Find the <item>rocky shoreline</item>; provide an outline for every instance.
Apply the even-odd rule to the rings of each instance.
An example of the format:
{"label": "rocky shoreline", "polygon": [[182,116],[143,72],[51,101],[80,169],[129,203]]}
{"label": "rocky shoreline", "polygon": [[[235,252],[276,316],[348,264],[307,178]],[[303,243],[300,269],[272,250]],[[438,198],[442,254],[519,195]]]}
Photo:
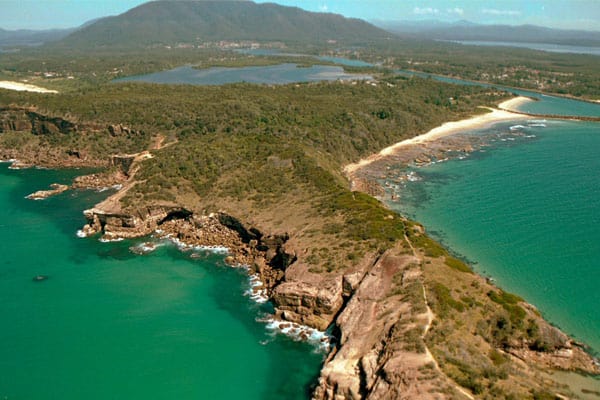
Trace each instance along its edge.
{"label": "rocky shoreline", "polygon": [[[477,394],[475,388],[465,389],[466,384],[449,375],[438,360],[440,354],[431,338],[445,320],[434,313],[436,300],[431,301],[431,276],[438,271],[446,271],[446,275],[457,274],[454,279],[476,289],[481,298],[475,302],[490,301],[485,295],[499,290],[481,277],[449,269],[443,256],[434,256],[416,245],[417,241],[427,240],[422,228],[402,218],[402,223],[411,227],[404,240],[382,252],[368,252],[357,262],[334,271],[315,273],[310,271],[304,250],[297,247],[295,231],[273,234],[225,211],[206,213],[173,203],[157,203],[123,210],[120,200],[134,184],[138,164],[151,156],[148,152],[138,154],[111,157],[112,172],[89,175],[75,179],[72,188],[103,188],[120,184],[118,192],[84,213],[88,223],[81,229],[84,236],[100,235],[105,241],[156,235],[170,238],[188,246],[225,247],[230,251],[225,260],[231,266],[247,266],[250,275],[256,277],[254,290],[261,293],[273,303],[277,329],[291,330],[303,325],[322,331],[331,329],[337,342],[328,355],[313,394],[314,399],[471,398]],[[544,389],[544,384],[526,382],[543,368],[600,374],[600,366],[578,345],[547,323],[528,306],[522,304],[528,318],[535,321],[541,332],[540,336],[548,350],[541,351],[527,338],[516,338],[500,348],[481,341],[480,346],[487,352],[495,351],[524,375],[522,384]],[[468,153],[478,147],[471,140],[453,136],[430,143],[416,145],[348,174],[353,189],[380,196],[385,190],[376,183],[394,163],[429,162],[448,157],[448,148],[457,153]],[[490,303],[489,309],[502,307]]]}
{"label": "rocky shoreline", "polygon": [[[170,237],[188,246],[225,247],[230,251],[224,261],[233,266],[247,265],[250,276],[256,276],[261,283],[253,289],[262,291],[275,307],[275,320],[282,320],[275,325],[282,330],[292,327],[286,323],[300,324],[323,331],[333,323],[337,344],[327,357],[314,395],[314,399],[378,399],[415,397],[424,398],[437,398],[432,394],[442,389],[453,397],[465,398],[461,388],[442,373],[424,340],[428,327],[434,318],[426,299],[422,297],[424,281],[423,264],[433,260],[414,248],[410,251],[399,244],[382,255],[368,257],[354,269],[335,276],[328,276],[319,281],[305,281],[294,279],[297,255],[286,246],[289,239],[287,235],[267,235],[224,213],[198,215],[180,207],[157,206],[145,210],[143,214],[132,215],[106,212],[97,208],[85,212],[88,223],[84,229],[87,235],[99,234],[106,239],[141,237],[158,232],[158,237]],[[505,353],[525,362],[551,368],[599,373],[600,369],[582,348],[550,325],[540,322],[557,347],[551,352],[532,351],[526,343],[517,343]],[[497,290],[482,277],[476,277],[478,284],[491,290]],[[413,291],[419,287],[417,295],[409,300],[401,293]],[[415,339],[414,331],[420,332]]]}

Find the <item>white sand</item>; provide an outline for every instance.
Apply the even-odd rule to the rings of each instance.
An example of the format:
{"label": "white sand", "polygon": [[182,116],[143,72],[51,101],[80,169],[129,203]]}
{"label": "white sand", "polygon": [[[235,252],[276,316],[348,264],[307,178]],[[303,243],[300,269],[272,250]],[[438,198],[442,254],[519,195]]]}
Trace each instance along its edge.
{"label": "white sand", "polygon": [[499,104],[498,108],[502,110],[510,111],[518,113],[518,107],[523,104],[534,100],[531,99],[527,97],[521,96],[519,96]]}
{"label": "white sand", "polygon": [[4,89],[20,91],[27,91],[41,93],[59,93],[55,90],[51,90],[40,87],[34,85],[22,83],[11,81],[0,81],[0,88]]}
{"label": "white sand", "polygon": [[503,110],[517,107],[519,105],[532,100],[525,97],[518,97],[504,102],[499,105],[501,109],[489,108],[491,112],[483,115],[479,115],[468,119],[444,123],[440,126],[435,128],[424,134],[400,142],[386,148],[377,153],[359,161],[359,162],[345,166],[344,173],[349,174],[369,164],[386,156],[392,155],[404,147],[419,144],[424,144],[463,131],[484,127],[491,124],[502,121],[523,118],[528,116],[519,113]]}

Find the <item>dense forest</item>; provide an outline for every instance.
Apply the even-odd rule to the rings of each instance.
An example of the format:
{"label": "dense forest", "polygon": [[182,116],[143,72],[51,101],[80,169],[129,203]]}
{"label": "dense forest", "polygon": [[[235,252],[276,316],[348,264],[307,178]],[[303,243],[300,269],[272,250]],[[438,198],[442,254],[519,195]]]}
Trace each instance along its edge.
{"label": "dense forest", "polygon": [[[192,208],[215,209],[229,204],[249,202],[243,209],[272,207],[291,196],[302,201],[311,198],[311,210],[330,210],[332,215],[341,210],[354,210],[351,224],[329,226],[329,231],[338,235],[348,235],[374,246],[398,239],[398,225],[379,218],[371,219],[369,212],[385,213],[379,202],[360,197],[365,203],[357,209],[349,199],[348,184],[341,172],[342,166],[398,141],[424,132],[446,121],[471,115],[479,104],[492,105],[508,95],[480,88],[442,84],[426,79],[393,77],[377,83],[320,83],[277,86],[239,84],[216,87],[205,87],[140,84],[108,84],[54,96],[17,92],[2,91],[2,104],[23,107],[34,105],[37,113],[59,117],[82,125],[81,132],[49,132],[39,135],[12,132],[0,135],[0,145],[5,148],[13,146],[28,146],[60,148],[64,155],[85,153],[96,159],[122,152],[137,152],[149,149],[158,140],[168,145],[152,152],[154,158],[143,162],[137,178],[142,182],[129,191],[123,202],[124,207],[139,207],[152,202],[176,202]],[[105,128],[113,123],[127,126],[127,133],[112,136]]]}

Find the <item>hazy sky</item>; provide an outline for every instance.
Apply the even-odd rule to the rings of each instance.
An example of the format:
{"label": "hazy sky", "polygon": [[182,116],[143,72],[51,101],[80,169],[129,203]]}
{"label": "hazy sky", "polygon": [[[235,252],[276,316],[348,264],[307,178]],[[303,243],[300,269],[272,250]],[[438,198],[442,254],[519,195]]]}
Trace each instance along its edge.
{"label": "hazy sky", "polygon": [[[413,0],[269,0],[284,5],[291,5],[312,11],[335,12],[346,16],[366,19],[409,20],[437,19],[447,21],[453,21],[463,19],[481,23],[521,24],[525,23],[562,28],[594,30],[600,30],[600,0]],[[91,19],[109,15],[116,15],[145,2],[144,0],[0,0],[0,28],[11,29],[25,28],[30,29],[61,28],[77,26]],[[268,0],[257,0],[262,3]]]}

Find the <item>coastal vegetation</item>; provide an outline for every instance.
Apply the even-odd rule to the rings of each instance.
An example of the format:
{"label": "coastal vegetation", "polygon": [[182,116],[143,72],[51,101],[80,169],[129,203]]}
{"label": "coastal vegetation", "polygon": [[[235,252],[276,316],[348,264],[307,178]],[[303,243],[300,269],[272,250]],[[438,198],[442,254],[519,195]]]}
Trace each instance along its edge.
{"label": "coastal vegetation", "polygon": [[[46,148],[59,149],[68,158],[68,154],[85,154],[94,159],[106,158],[108,154],[129,153],[152,149],[153,158],[141,164],[137,177],[141,183],[134,186],[121,201],[125,209],[140,208],[151,202],[175,202],[186,207],[216,211],[231,202],[238,204],[237,213],[250,213],[252,209],[275,207],[290,196],[310,203],[311,218],[326,222],[323,234],[349,244],[334,255],[313,257],[315,271],[326,265],[332,270],[334,261],[358,259],[370,251],[383,251],[404,236],[403,224],[379,202],[361,193],[351,193],[341,171],[342,166],[419,132],[424,132],[447,120],[458,119],[470,114],[480,105],[491,105],[508,95],[491,90],[442,84],[418,78],[411,79],[395,77],[374,85],[365,82],[300,84],[273,87],[242,84],[211,87],[176,86],[126,83],[101,85],[97,88],[51,96],[19,92],[3,92],[3,103],[25,108],[35,104],[36,112],[63,118],[81,124],[82,133],[51,131],[41,135],[8,133],[0,136],[3,147],[18,149]],[[116,121],[128,128],[119,134],[111,134],[106,127]],[[153,151],[151,145],[159,138],[169,146]],[[451,97],[461,100],[450,103],[445,100]]]}
{"label": "coastal vegetation", "polygon": [[[89,163],[107,165],[111,154],[148,152],[151,156],[136,166],[135,183],[121,196],[120,205],[125,213],[140,215],[152,205],[176,205],[201,214],[219,211],[253,223],[262,230],[290,235],[303,251],[296,263],[304,264],[310,273],[328,277],[355,268],[364,260],[400,246],[403,252],[420,251],[425,260],[416,267],[422,269],[429,303],[437,317],[425,339],[420,336],[420,330],[403,322],[403,350],[422,354],[427,345],[447,376],[473,393],[492,393],[506,397],[532,386],[512,373],[507,354],[523,348],[549,352],[564,343],[539,326],[539,315],[523,306],[522,299],[482,283],[469,267],[423,233],[423,227],[396,214],[367,194],[350,191],[341,167],[389,145],[428,130],[448,120],[460,119],[478,110],[478,106],[496,104],[510,95],[489,89],[445,84],[426,79],[394,77],[376,82],[317,83],[276,86],[239,84],[216,87],[175,86],[132,83],[106,84],[56,95],[2,91],[3,112],[0,145],[3,151],[18,152],[22,160],[40,164],[40,152],[47,151],[66,161],[86,155]],[[402,279],[393,278],[387,299],[401,298],[410,303],[414,313],[425,310],[420,283],[403,286]],[[508,388],[516,381],[520,386],[517,392]],[[22,125],[20,130],[7,129]]]}
{"label": "coastal vegetation", "polygon": [[[297,36],[294,23],[314,15],[267,4],[284,25],[273,30],[290,43],[275,46],[307,54],[325,54],[364,58],[382,67],[346,67],[376,75],[376,80],[272,85],[231,84],[218,87],[111,82],[114,78],[168,69],[188,63],[198,66],[259,66],[291,61],[305,65],[315,62],[311,57],[257,57],[228,51],[239,44],[230,40],[276,40],[271,36],[240,31],[242,24],[220,24],[220,37],[228,42],[215,44],[212,30],[201,40],[190,36],[189,26],[199,23],[202,14],[187,2],[158,2],[88,27],[50,48],[0,55],[0,79],[28,81],[61,91],[56,95],[0,90],[0,156],[40,166],[104,166],[106,177],[120,174],[125,187],[112,198],[117,214],[107,217],[126,228],[158,209],[166,212],[160,223],[179,221],[188,227],[203,217],[226,220],[222,225],[242,235],[244,250],[269,253],[270,280],[280,284],[288,267],[295,270],[297,281],[284,282],[294,287],[291,293],[281,290],[272,297],[287,318],[300,308],[302,321],[323,329],[332,322],[339,329],[354,317],[335,319],[343,313],[359,309],[360,318],[376,316],[376,325],[362,324],[355,329],[377,328],[372,355],[362,357],[353,372],[360,370],[360,394],[367,394],[367,380],[385,377],[387,358],[399,351],[430,358],[418,369],[423,379],[439,379],[445,383],[434,390],[455,394],[457,385],[486,398],[544,398],[544,382],[531,378],[544,368],[533,365],[531,355],[568,348],[569,339],[543,321],[538,312],[519,297],[497,289],[425,233],[422,226],[395,213],[371,195],[353,190],[342,168],[395,143],[424,133],[444,123],[481,113],[512,95],[494,89],[446,84],[429,79],[393,75],[392,69],[403,68],[594,98],[600,91],[600,85],[593,58],[504,50],[502,63],[497,49],[479,49],[436,43],[380,39],[381,31],[361,22],[326,16],[308,36]],[[214,20],[225,12],[234,20],[248,14],[255,19],[254,3],[238,2],[246,11],[232,10],[227,2],[204,2]],[[177,7],[174,13],[186,23],[157,40],[156,32],[165,32],[160,10],[166,4]],[[330,43],[314,40],[343,32],[342,40],[368,38],[370,45],[342,49],[335,39]],[[125,21],[137,29],[119,38],[104,34]],[[269,268],[264,263],[250,263],[252,272]],[[245,28],[261,31],[256,21]],[[539,365],[555,366],[553,359]],[[360,311],[360,301],[369,303]]]}

